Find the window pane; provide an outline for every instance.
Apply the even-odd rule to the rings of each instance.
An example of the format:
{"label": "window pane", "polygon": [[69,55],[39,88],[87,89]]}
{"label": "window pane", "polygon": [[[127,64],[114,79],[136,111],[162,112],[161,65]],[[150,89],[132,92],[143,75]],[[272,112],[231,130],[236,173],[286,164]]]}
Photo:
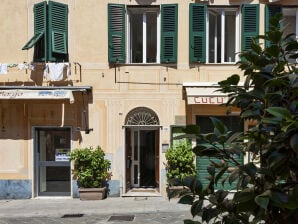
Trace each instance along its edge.
{"label": "window pane", "polygon": [[216,62],[215,61],[215,47],[216,31],[215,26],[216,28],[216,16],[213,14],[209,13],[209,61],[207,62],[212,63]]}
{"label": "window pane", "polygon": [[130,35],[131,39],[130,42],[131,46],[131,50],[132,58],[131,56],[132,63],[142,63],[143,47],[143,25],[142,27],[143,21],[143,15],[141,14],[131,14],[130,21],[131,26],[130,28],[131,32]]}
{"label": "window pane", "polygon": [[146,14],[147,30],[147,36],[146,41],[147,39],[147,44],[146,48],[147,54],[146,62],[149,63],[156,62],[157,54],[157,15],[155,12],[150,13],[152,12]]}
{"label": "window pane", "polygon": [[227,62],[235,62],[235,53],[236,51],[235,46],[235,42],[236,26],[235,28],[236,22],[236,16],[235,12],[225,12],[225,48],[224,61]]}
{"label": "window pane", "polygon": [[221,22],[221,12],[220,12],[216,15],[217,23],[216,22],[217,36],[216,41],[217,47],[217,51],[216,53],[217,61],[215,62],[220,63],[221,61],[221,52],[222,48],[221,43],[221,35],[222,37],[221,32],[222,34],[221,29],[222,31]]}

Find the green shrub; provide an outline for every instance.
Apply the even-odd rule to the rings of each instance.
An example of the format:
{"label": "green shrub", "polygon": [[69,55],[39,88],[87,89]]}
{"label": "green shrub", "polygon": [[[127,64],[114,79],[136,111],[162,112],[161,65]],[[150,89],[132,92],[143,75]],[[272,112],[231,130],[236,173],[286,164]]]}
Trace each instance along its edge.
{"label": "green shrub", "polygon": [[80,185],[84,188],[95,188],[102,187],[107,180],[110,176],[109,170],[111,165],[109,160],[105,159],[105,154],[101,147],[97,146],[96,148],[88,147],[80,149],[76,149],[69,153],[70,159],[72,161],[74,161],[74,169],[72,170],[74,177],[78,180]]}
{"label": "green shrub", "polygon": [[187,177],[194,176],[195,174],[194,156],[192,152],[191,145],[186,141],[179,141],[181,142],[175,144],[167,150],[166,154],[165,154],[167,162],[166,164],[167,176],[167,180],[170,186],[171,185],[182,185],[183,180]]}

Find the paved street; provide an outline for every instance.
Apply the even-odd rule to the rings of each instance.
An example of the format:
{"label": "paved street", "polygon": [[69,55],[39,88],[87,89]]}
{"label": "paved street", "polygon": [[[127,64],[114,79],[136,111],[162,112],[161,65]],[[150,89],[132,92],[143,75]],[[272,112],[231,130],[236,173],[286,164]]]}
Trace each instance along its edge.
{"label": "paved street", "polygon": [[167,199],[160,197],[138,197],[132,198],[108,198],[102,201],[81,201],[78,199],[39,199],[17,200],[0,200],[0,224],[69,224],[77,224],[81,223],[92,224],[98,224],[107,223],[111,224],[115,223],[136,224],[144,224],[148,223],[153,224],[170,224],[183,223],[183,219],[191,219],[190,210],[189,206],[178,204],[176,200],[167,201]]}

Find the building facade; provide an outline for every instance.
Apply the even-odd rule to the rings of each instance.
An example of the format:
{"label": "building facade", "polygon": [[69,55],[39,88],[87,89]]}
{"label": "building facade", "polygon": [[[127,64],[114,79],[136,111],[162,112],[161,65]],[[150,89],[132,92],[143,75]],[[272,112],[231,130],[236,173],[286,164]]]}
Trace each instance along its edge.
{"label": "building facade", "polygon": [[[77,148],[101,145],[112,165],[112,176],[109,182],[109,196],[127,196],[133,191],[149,189],[160,195],[166,195],[165,151],[171,145],[172,137],[180,132],[181,127],[190,124],[201,124],[206,132],[210,130],[209,116],[219,117],[235,130],[248,126],[238,123],[239,112],[232,108],[228,110],[219,105],[227,101],[227,96],[215,92],[218,82],[235,73],[242,74],[235,63],[240,59],[237,53],[248,48],[252,36],[265,33],[270,16],[277,12],[283,12],[286,33],[298,33],[298,1],[294,0],[102,0],[57,0],[53,1],[31,0],[2,0],[0,10],[1,32],[0,38],[0,198],[31,198],[47,196],[58,196],[77,197],[77,185],[71,174],[72,164],[68,161],[67,152]],[[197,158],[198,176],[204,176],[204,158]]]}

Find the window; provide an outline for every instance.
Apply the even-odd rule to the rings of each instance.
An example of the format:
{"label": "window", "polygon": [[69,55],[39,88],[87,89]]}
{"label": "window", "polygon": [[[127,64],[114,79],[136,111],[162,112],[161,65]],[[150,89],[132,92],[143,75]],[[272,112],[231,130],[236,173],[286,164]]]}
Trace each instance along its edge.
{"label": "window", "polygon": [[109,46],[108,44],[109,54],[109,63],[175,63],[177,60],[177,4],[173,4],[157,6],[150,6],[146,7],[142,6],[127,6],[119,4],[109,4],[108,7]]}
{"label": "window", "polygon": [[212,63],[217,63],[236,62],[236,54],[239,50],[238,48],[239,36],[238,34],[239,30],[238,13],[236,9],[213,8],[209,8],[207,18],[207,62]]}
{"label": "window", "polygon": [[68,45],[67,41],[68,37],[68,7],[64,4],[51,1],[48,2],[44,1],[34,5],[34,35],[26,44],[21,50],[27,50],[34,47],[34,62],[38,62],[51,61],[55,62],[64,61],[68,61]]}
{"label": "window", "polygon": [[159,51],[159,47],[158,42],[159,38],[158,25],[160,22],[159,12],[159,8],[152,8],[128,7],[128,27],[129,33],[128,37],[129,41],[128,44],[129,54],[129,62],[134,63],[154,63],[159,62],[159,58],[156,56]]}
{"label": "window", "polygon": [[[235,63],[239,59],[236,53],[240,52],[240,12],[239,8],[233,7],[209,7],[205,4],[191,3],[189,10],[189,59],[191,63]],[[242,8],[242,31],[241,35],[242,39],[242,49],[248,49],[252,38],[258,35],[258,28],[259,14],[258,9],[259,5],[245,4]]]}
{"label": "window", "polygon": [[[284,37],[290,34],[294,35],[290,37],[293,38],[298,38],[298,8],[294,7],[283,7],[279,5],[266,5],[265,9],[265,13],[266,17],[265,18],[265,27],[267,32],[269,29],[269,24],[270,18],[274,16],[277,13],[282,13],[283,18],[282,19],[281,25],[283,29],[284,33]],[[293,59],[289,58],[287,60],[292,63],[297,63],[297,59]],[[268,41],[266,41],[266,46],[269,47],[271,43]]]}
{"label": "window", "polygon": [[287,8],[285,7],[282,9],[283,17],[284,31],[286,35],[291,33],[296,34],[296,37],[298,37],[298,8]]}

